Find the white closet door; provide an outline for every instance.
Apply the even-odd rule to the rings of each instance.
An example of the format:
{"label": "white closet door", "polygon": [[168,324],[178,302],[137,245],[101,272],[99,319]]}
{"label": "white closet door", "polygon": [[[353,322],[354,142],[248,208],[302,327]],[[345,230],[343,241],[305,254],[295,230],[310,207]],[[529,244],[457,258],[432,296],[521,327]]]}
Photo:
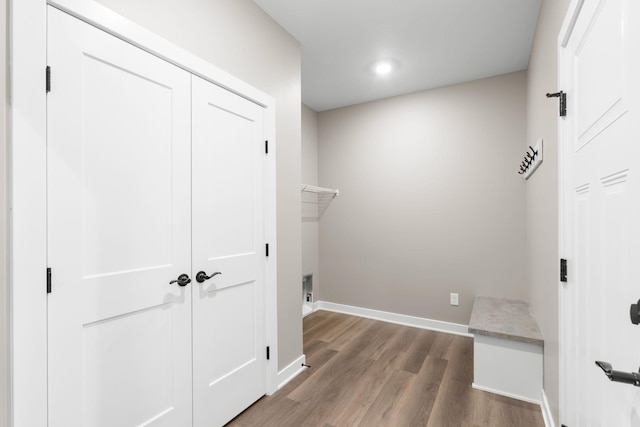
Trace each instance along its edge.
{"label": "white closet door", "polygon": [[49,427],[77,427],[190,426],[192,422],[191,307],[191,284],[184,287],[168,283],[183,273],[190,273],[190,74],[162,60],[55,9],[49,8],[48,62],[51,67],[52,85],[48,100],[48,263],[52,270],[52,292],[48,299],[49,357]]}
{"label": "white closet door", "polygon": [[605,426],[628,427],[640,425],[640,390],[634,385],[611,382],[594,361],[609,362],[616,371],[637,372],[640,361],[640,329],[631,322],[629,306],[640,298],[638,279],[640,268],[640,147],[638,139],[640,132],[640,58],[637,51],[640,46],[640,3],[635,0],[588,0],[574,4],[566,21],[576,23],[560,38],[567,41],[566,47],[560,47],[561,88],[567,93],[567,116],[563,120],[560,147],[562,219],[561,226],[561,256],[568,260],[568,281],[560,287],[560,349],[561,389],[560,424],[579,427]]}
{"label": "white closet door", "polygon": [[222,273],[200,283],[194,283],[193,306],[194,385],[194,426],[218,426],[224,424],[266,393],[265,316],[265,220],[264,138],[263,108],[243,98],[199,78],[193,76],[193,139],[192,143],[193,191],[193,274],[204,271],[208,277],[217,272]]}

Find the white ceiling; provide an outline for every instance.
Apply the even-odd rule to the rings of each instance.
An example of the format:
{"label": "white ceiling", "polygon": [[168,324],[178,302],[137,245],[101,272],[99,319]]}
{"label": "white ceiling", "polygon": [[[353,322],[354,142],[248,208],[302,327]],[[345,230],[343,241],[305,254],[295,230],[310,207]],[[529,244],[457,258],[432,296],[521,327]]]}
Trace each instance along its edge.
{"label": "white ceiling", "polygon": [[[304,103],[316,111],[320,111],[432,88],[454,84],[526,69],[536,26],[541,0],[252,0],[299,41],[302,47],[302,98]],[[372,66],[377,60],[391,60],[397,68],[388,75],[378,76],[372,70]]]}

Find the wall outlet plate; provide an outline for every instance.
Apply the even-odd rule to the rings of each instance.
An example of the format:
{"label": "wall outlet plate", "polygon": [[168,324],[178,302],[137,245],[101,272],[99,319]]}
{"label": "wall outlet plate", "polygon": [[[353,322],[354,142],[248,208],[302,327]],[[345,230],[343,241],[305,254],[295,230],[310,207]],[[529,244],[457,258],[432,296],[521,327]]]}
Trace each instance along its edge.
{"label": "wall outlet plate", "polygon": [[459,306],[459,294],[457,293],[450,293],[450,304],[453,306]]}

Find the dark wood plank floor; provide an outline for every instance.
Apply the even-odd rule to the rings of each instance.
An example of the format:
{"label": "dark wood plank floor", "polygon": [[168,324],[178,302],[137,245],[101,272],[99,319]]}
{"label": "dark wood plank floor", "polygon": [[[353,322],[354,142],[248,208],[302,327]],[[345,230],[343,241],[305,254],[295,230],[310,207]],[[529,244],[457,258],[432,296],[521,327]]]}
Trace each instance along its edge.
{"label": "dark wood plank floor", "polygon": [[349,427],[353,426],[434,427],[460,426],[481,427],[545,427],[539,406],[472,389],[473,371],[473,340],[469,338],[408,327],[324,311],[319,311],[304,318],[304,350],[310,367],[272,396],[263,398],[227,425],[233,427]]}

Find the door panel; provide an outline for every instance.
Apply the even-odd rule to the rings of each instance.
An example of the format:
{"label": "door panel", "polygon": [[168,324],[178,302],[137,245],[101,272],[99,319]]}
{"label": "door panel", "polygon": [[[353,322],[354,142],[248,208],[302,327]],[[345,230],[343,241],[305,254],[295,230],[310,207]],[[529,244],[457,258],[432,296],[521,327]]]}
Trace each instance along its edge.
{"label": "door panel", "polygon": [[[623,94],[622,29],[621,23],[622,11],[622,0],[610,0],[606,2],[601,2],[596,8],[591,10],[591,16],[584,19],[579,23],[575,49],[576,75],[576,90],[578,114],[576,115],[578,136],[577,140],[579,147],[584,146],[627,111]],[[599,81],[607,81],[606,85],[592,84]],[[596,67],[591,65],[598,62]]]}
{"label": "door panel", "polygon": [[[233,112],[224,110],[222,106],[209,104],[206,111],[196,117],[206,116],[206,131],[215,136],[215,140],[209,140],[207,146],[201,149],[207,153],[202,153],[207,160],[202,166],[207,177],[206,186],[199,196],[206,197],[206,211],[209,217],[207,228],[207,258],[211,259],[255,253],[257,243],[255,229],[256,199],[256,182],[255,155],[254,122],[251,117],[240,116]],[[199,154],[201,147],[195,147]]]}
{"label": "door panel", "polygon": [[[209,354],[217,354],[216,363],[209,363],[206,367],[208,372],[206,376],[212,386],[221,381],[231,372],[235,372],[250,363],[257,358],[255,343],[256,335],[255,326],[257,322],[255,315],[256,298],[255,291],[255,281],[219,290],[211,289],[206,297],[208,299],[204,314],[208,325],[228,325],[228,327],[211,327],[206,329],[207,335],[201,337],[209,348]],[[230,348],[234,351],[218,351],[225,348]],[[242,305],[235,304],[236,301],[243,301]],[[215,344],[222,343],[221,347]]]}
{"label": "door panel", "polygon": [[561,253],[569,262],[569,281],[560,289],[561,325],[560,345],[561,357],[561,423],[570,426],[617,426],[624,427],[640,425],[640,390],[632,386],[611,382],[595,364],[596,360],[610,362],[616,370],[636,371],[640,362],[640,329],[630,323],[629,305],[640,298],[640,287],[637,282],[640,253],[640,182],[637,175],[640,170],[640,152],[637,137],[640,132],[640,90],[636,80],[640,70],[637,51],[640,46],[640,32],[637,25],[640,14],[637,2],[626,0],[585,0],[566,48],[561,51],[561,87],[567,92],[568,113],[562,128],[561,151],[563,216],[561,224]]}
{"label": "door panel", "polygon": [[[142,425],[155,417],[166,416],[165,412],[172,410],[173,392],[172,376],[167,372],[172,363],[172,335],[166,332],[172,330],[173,314],[171,304],[165,304],[129,314],[125,316],[98,321],[84,326],[82,335],[84,380],[83,393],[86,415],[84,425],[122,426],[129,425]],[[129,401],[135,397],[135,406]]]}
{"label": "door panel", "polygon": [[48,62],[52,70],[52,90],[48,96],[48,262],[53,274],[53,290],[48,299],[49,351],[49,426],[186,426],[191,424],[191,286],[181,287],[168,282],[189,271],[191,262],[190,193],[190,74],[53,8],[49,8]]}
{"label": "door panel", "polygon": [[222,273],[194,287],[193,302],[194,390],[194,426],[222,425],[228,421],[266,393],[265,326],[265,232],[264,139],[263,108],[253,103],[199,78],[193,76],[193,272],[203,271],[210,275],[215,272]]}
{"label": "door panel", "polygon": [[136,270],[147,270],[170,265],[172,253],[172,225],[171,182],[172,154],[172,88],[165,85],[162,81],[152,80],[147,76],[134,74],[133,70],[120,68],[119,64],[84,54],[83,62],[82,101],[84,119],[81,152],[82,221],[83,277],[114,275]]}

